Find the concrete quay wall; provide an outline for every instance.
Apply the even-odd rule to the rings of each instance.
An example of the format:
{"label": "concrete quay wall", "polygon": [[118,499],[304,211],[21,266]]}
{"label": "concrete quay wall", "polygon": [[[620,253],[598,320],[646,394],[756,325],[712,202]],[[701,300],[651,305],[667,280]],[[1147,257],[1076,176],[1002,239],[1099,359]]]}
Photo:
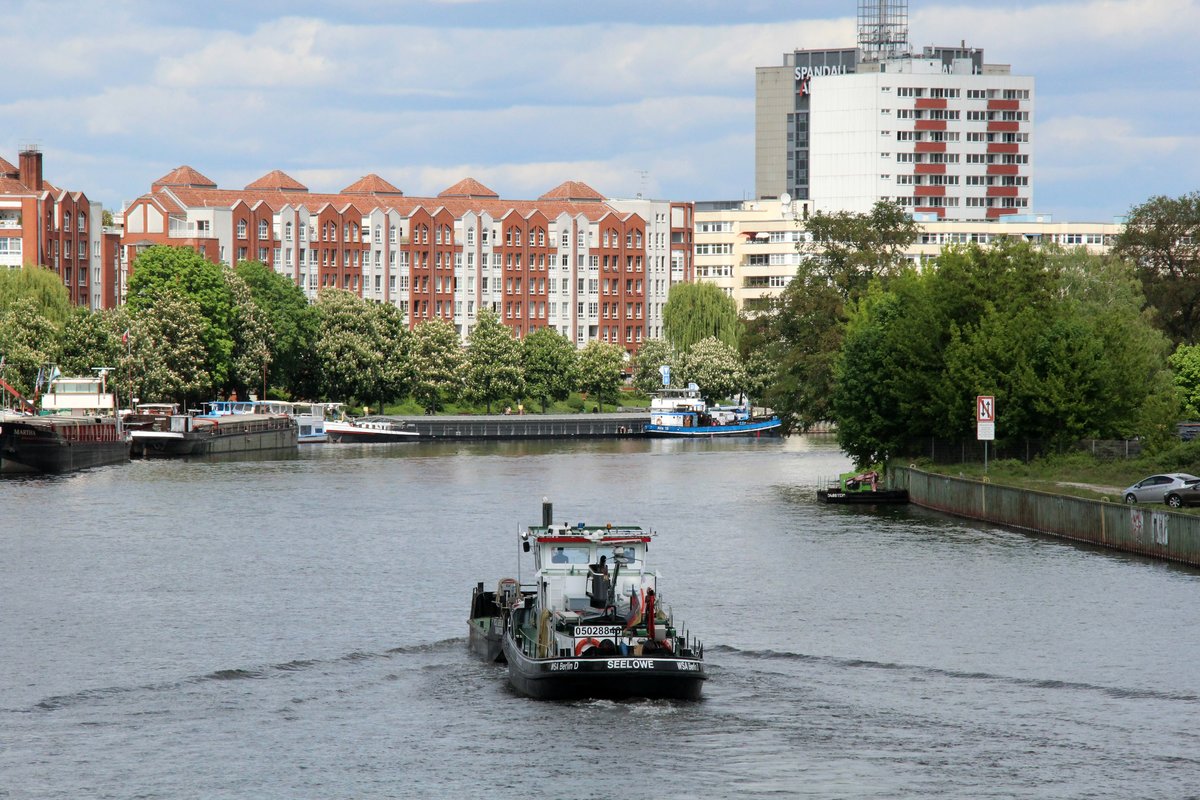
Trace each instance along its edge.
{"label": "concrete quay wall", "polygon": [[988,482],[927,472],[913,467],[888,466],[887,481],[890,488],[908,489],[910,502],[924,507],[967,518],[1084,542],[1127,552],[1200,566],[1200,516],[1124,504],[1079,498],[992,484]]}

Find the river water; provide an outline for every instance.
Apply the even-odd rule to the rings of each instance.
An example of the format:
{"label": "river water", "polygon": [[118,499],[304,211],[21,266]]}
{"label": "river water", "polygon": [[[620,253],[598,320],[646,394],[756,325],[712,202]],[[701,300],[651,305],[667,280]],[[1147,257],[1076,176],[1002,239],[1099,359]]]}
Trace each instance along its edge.
{"label": "river water", "polygon": [[[1200,572],[902,507],[875,511],[816,505],[817,481],[849,466],[830,439],[795,437],[773,442],[636,441],[309,446],[285,460],[141,462],[55,478],[13,477],[0,482],[0,798],[370,798],[457,797],[1174,798],[1200,793],[1196,725],[1200,715]],[[705,644],[711,674],[701,702],[536,702],[510,692],[503,667],[477,662],[466,651],[465,622],[472,586],[518,573],[517,530],[540,520],[542,496],[553,500],[556,521],[633,523],[656,529],[649,559],[662,570],[663,600]]]}

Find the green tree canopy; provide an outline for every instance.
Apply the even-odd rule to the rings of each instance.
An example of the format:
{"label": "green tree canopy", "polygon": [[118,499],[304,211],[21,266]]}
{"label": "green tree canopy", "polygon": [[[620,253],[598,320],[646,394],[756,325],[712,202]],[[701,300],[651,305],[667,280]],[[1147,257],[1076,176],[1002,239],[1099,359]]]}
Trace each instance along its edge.
{"label": "green tree canopy", "polygon": [[468,396],[477,401],[483,401],[486,405],[487,413],[491,414],[492,402],[505,398],[514,398],[522,396],[525,386],[522,364],[521,344],[503,324],[496,312],[485,308],[479,312],[476,324],[469,334],[466,352],[464,377]]}
{"label": "green tree canopy", "polygon": [[675,351],[669,343],[662,339],[649,339],[641,343],[633,362],[633,385],[640,391],[648,394],[660,390],[663,386],[660,370],[661,366],[674,367],[676,359]]}
{"label": "green tree canopy", "polygon": [[715,404],[745,389],[746,373],[737,352],[727,344],[713,337],[695,343],[683,357],[679,370],[678,384],[696,383],[702,394],[710,403]]}
{"label": "green tree canopy", "polygon": [[[89,375],[94,367],[119,367],[127,349],[122,343],[122,334],[128,327],[128,318],[122,309],[90,311],[86,308],[76,307],[66,321],[61,332],[58,364],[64,375]],[[128,386],[120,382],[119,369],[107,379],[123,401],[127,398]]]}
{"label": "green tree canopy", "polygon": [[272,334],[270,339],[271,357],[269,368],[271,384],[284,387],[292,397],[315,396],[315,374],[312,368],[312,352],[317,334],[316,314],[302,290],[289,279],[257,261],[242,261],[235,267],[236,274],[245,282],[256,305],[265,313]]}
{"label": "green tree canopy", "polygon": [[1195,343],[1200,335],[1200,190],[1175,198],[1156,196],[1131,209],[1124,228],[1116,240],[1113,253],[1121,257],[1128,258],[1135,264],[1148,302],[1155,311],[1157,323],[1174,344]]}
{"label": "green tree canopy", "polygon": [[465,356],[458,334],[453,324],[442,318],[431,318],[420,323],[413,329],[414,337],[412,362],[414,378],[413,396],[427,411],[438,411],[443,405],[448,394],[462,390],[463,384],[462,368]]}
{"label": "green tree canopy", "polygon": [[239,391],[243,397],[253,393],[261,395],[261,399],[267,399],[268,367],[273,358],[272,348],[273,334],[268,316],[256,303],[246,282],[233,269],[225,269],[224,277],[229,287],[232,300],[230,320],[234,346],[231,354],[228,387]]}
{"label": "green tree canopy", "polygon": [[[1141,312],[1141,294],[1129,269],[1118,260],[1006,242],[990,248],[949,249],[920,273],[909,269],[885,285],[876,285],[853,307],[837,369],[833,405],[840,445],[862,466],[904,451],[918,437],[968,438],[974,435],[974,397],[983,394],[997,397],[997,438],[1068,442],[1086,436],[1122,436],[1138,432],[1163,433],[1162,398],[1171,394],[1165,382],[1165,341]],[[1146,417],[1147,408],[1155,408],[1156,421]]]}
{"label": "green tree canopy", "polygon": [[[804,428],[831,418],[835,367],[840,354],[849,307],[864,296],[874,281],[885,281],[902,273],[906,264],[904,253],[917,238],[918,228],[897,204],[879,201],[868,214],[845,212],[814,214],[806,223],[812,241],[797,246],[803,258],[796,274],[767,313],[752,320],[743,352],[744,362],[755,365],[754,382],[765,389],[760,398],[777,411],[786,429]],[[775,364],[775,375],[767,380],[763,370],[766,364]]]}
{"label": "green tree canopy", "polygon": [[740,331],[740,322],[735,301],[712,283],[678,283],[671,287],[663,312],[664,336],[678,352],[684,352],[696,342],[709,337],[715,337],[732,346],[737,347]]}
{"label": "green tree canopy", "polygon": [[810,257],[805,267],[817,277],[836,289],[845,302],[853,301],[864,294],[871,281],[896,275],[905,264],[904,254],[920,233],[919,227],[899,204],[879,200],[868,214],[844,211],[831,213],[818,212],[807,219],[806,226],[812,240],[801,247]]}
{"label": "green tree canopy", "polygon": [[19,269],[0,269],[0,312],[4,311],[20,300],[27,300],[31,302],[35,311],[55,326],[61,325],[71,313],[72,307],[68,291],[60,277],[52,270],[44,267],[27,265]]}
{"label": "green tree canopy", "polygon": [[205,350],[205,360],[201,371],[209,376],[213,392],[225,386],[230,376],[232,355],[234,350],[232,293],[221,266],[209,261],[190,248],[156,245],[137,256],[129,283],[128,306],[133,313],[153,311],[166,292],[188,299],[199,310],[202,322],[201,337]]}
{"label": "green tree canopy", "polygon": [[531,333],[524,339],[522,347],[522,360],[527,393],[540,401],[542,412],[546,412],[548,401],[565,401],[577,384],[577,359],[575,345],[551,327],[542,327]]}
{"label": "green tree canopy", "polygon": [[1169,363],[1173,371],[1174,384],[1178,392],[1183,414],[1189,420],[1200,420],[1200,345],[1179,345],[1169,358]]}
{"label": "green tree canopy", "polygon": [[379,397],[384,385],[385,344],[381,339],[371,304],[357,295],[342,289],[327,288],[319,292],[315,306],[319,330],[315,347],[321,395],[328,400],[349,403],[353,401],[368,403]]}
{"label": "green tree canopy", "polygon": [[579,377],[581,388],[594,397],[598,408],[603,411],[604,397],[615,398],[623,380],[623,372],[625,352],[621,345],[592,340],[578,353]]}
{"label": "green tree canopy", "polygon": [[165,285],[156,295],[153,305],[132,311],[127,357],[123,358],[117,377],[119,381],[131,375],[135,386],[128,393],[143,402],[176,402],[185,407],[197,407],[203,402],[213,399],[217,384],[206,368],[209,353],[204,340],[204,334],[209,324],[196,301],[189,296]]}
{"label": "green tree canopy", "polygon": [[0,308],[0,356],[4,357],[4,379],[28,399],[32,400],[37,376],[40,369],[56,362],[58,355],[59,327],[45,312],[44,308],[32,297],[24,296],[13,299],[6,307]]}

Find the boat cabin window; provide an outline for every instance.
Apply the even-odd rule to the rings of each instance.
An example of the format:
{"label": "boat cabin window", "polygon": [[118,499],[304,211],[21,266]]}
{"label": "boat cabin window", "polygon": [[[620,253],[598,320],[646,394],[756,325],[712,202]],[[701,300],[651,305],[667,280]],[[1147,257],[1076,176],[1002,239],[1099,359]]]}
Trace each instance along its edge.
{"label": "boat cabin window", "polygon": [[589,549],[585,546],[552,546],[550,549],[550,556],[549,560],[551,564],[587,565],[589,562]]}
{"label": "boat cabin window", "polygon": [[596,561],[601,556],[607,556],[607,562],[610,566],[610,570],[615,567],[616,563],[621,563],[625,565],[630,565],[635,564],[642,559],[637,548],[633,546],[619,545],[614,546],[601,546],[597,548]]}

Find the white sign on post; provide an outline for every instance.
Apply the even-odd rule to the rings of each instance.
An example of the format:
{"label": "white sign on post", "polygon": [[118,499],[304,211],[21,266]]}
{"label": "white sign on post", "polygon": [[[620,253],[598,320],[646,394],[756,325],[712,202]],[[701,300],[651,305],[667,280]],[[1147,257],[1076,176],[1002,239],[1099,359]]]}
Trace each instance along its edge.
{"label": "white sign on post", "polygon": [[977,440],[984,441],[990,441],[995,439],[995,396],[977,396],[976,400],[977,416]]}

